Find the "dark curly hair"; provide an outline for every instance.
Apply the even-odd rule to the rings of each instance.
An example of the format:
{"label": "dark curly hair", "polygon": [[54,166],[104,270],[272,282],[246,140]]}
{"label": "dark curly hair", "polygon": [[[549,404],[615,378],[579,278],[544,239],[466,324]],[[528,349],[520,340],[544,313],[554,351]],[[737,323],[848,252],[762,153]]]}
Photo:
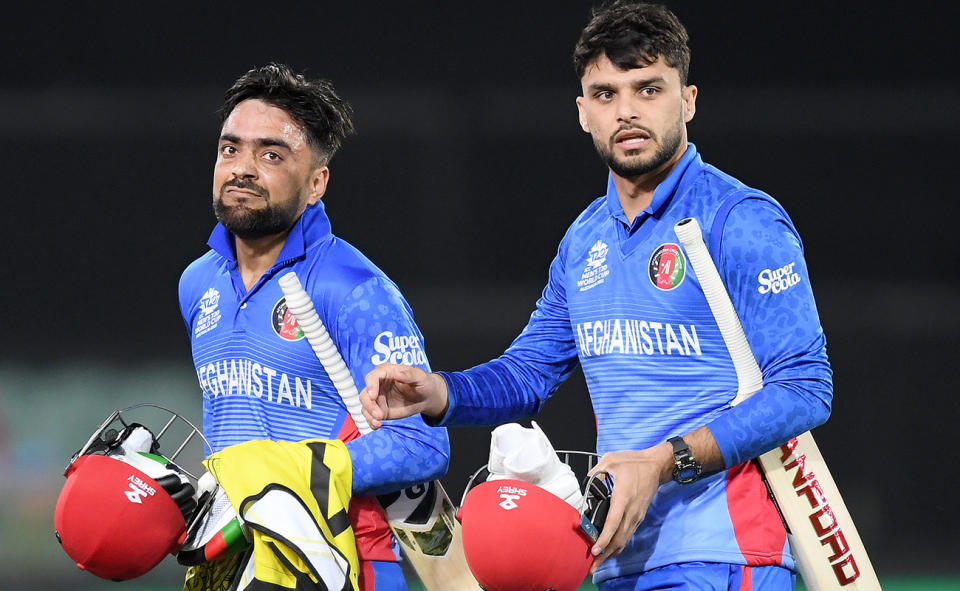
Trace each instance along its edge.
{"label": "dark curly hair", "polygon": [[588,66],[604,54],[613,64],[624,70],[647,66],[662,56],[667,65],[679,71],[681,84],[686,85],[690,61],[689,36],[684,26],[670,10],[663,5],[618,1],[594,10],[591,19],[583,31],[574,51],[573,62],[578,78],[582,78]]}
{"label": "dark curly hair", "polygon": [[303,127],[308,144],[318,153],[323,164],[327,164],[339,148],[346,136],[354,133],[351,105],[337,95],[331,82],[324,79],[309,80],[300,74],[296,74],[285,64],[272,63],[250,70],[242,76],[227,90],[221,112],[221,127],[226,119],[238,104],[249,99],[258,99],[284,110],[291,118]]}

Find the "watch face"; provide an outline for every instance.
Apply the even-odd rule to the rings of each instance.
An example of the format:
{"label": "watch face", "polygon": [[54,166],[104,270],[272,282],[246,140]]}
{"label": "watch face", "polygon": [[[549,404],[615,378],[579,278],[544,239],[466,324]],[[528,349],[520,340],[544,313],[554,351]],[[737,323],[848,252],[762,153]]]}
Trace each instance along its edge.
{"label": "watch face", "polygon": [[679,468],[675,471],[674,479],[683,484],[692,482],[696,480],[699,474],[697,467],[685,467]]}
{"label": "watch face", "polygon": [[700,464],[691,456],[687,455],[675,460],[675,467],[673,471],[673,476],[674,480],[682,484],[686,484],[697,480],[701,474],[702,469]]}
{"label": "watch face", "polygon": [[686,484],[697,480],[701,474],[702,468],[692,455],[686,443],[679,437],[674,437],[668,440],[674,446],[674,459],[675,463],[672,476],[675,481],[682,484]]}

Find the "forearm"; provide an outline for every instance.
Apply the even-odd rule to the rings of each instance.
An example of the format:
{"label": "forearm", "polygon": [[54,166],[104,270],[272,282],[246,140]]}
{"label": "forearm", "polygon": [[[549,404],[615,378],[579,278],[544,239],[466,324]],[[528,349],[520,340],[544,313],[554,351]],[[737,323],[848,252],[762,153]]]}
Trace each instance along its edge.
{"label": "forearm", "polygon": [[416,484],[441,478],[446,472],[449,460],[449,440],[445,429],[426,427],[418,417],[394,422],[388,427],[373,431],[346,444],[353,464],[353,491],[355,495],[381,494],[407,488]]}
{"label": "forearm", "polygon": [[499,358],[462,372],[437,372],[444,380],[447,393],[446,408],[442,417],[436,424],[448,426],[457,425],[497,425],[537,415],[548,396],[553,393],[567,372],[563,372],[559,375],[544,373],[507,354]]}
{"label": "forearm", "polygon": [[825,422],[830,413],[830,381],[821,379],[796,380],[770,383],[748,399],[724,413],[708,425],[715,440],[715,444],[723,459],[723,467],[731,467],[758,456],[782,444],[792,438]]}

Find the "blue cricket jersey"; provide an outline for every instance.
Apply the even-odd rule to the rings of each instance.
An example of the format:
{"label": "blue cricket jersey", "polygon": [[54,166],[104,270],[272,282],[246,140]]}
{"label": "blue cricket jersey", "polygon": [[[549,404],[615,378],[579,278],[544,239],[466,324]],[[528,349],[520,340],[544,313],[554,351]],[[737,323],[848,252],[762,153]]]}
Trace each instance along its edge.
{"label": "blue cricket jersey", "polygon": [[[247,440],[264,439],[293,441],[317,437],[346,440],[353,465],[354,495],[380,494],[441,477],[448,467],[449,443],[445,429],[428,428],[419,417],[399,421],[361,437],[327,374],[285,304],[278,279],[289,271],[295,271],[359,388],[363,387],[365,374],[383,362],[405,363],[430,371],[421,334],[413,320],[412,312],[395,285],[354,247],[333,235],[321,201],[307,209],[294,225],[274,266],[247,292],[238,271],[232,234],[218,223],[207,242],[212,249],[188,266],[182,275],[179,288],[180,307],[188,329],[203,400],[203,431],[216,451]],[[362,497],[350,507],[361,558],[390,561],[395,555],[382,548],[391,536],[375,499]]]}
{"label": "blue cricket jersey", "polygon": [[[751,459],[826,420],[832,399],[831,372],[799,237],[783,209],[770,197],[703,163],[692,143],[671,173],[655,190],[650,206],[628,224],[611,177],[606,195],[595,200],[569,228],[550,267],[548,283],[524,331],[501,357],[466,371],[443,374],[449,386],[450,407],[440,424],[497,424],[534,415],[579,361],[585,376],[596,418],[598,453],[645,449],[707,424],[716,439],[728,469],[684,486],[673,482],[661,486],[635,536],[621,555],[603,562],[594,581],[638,573],[667,564],[696,561],[795,567],[780,518]],[[729,354],[696,277],[675,234],[673,225],[687,217],[697,218],[764,376],[764,388],[738,406],[729,406],[737,391],[737,378]]]}

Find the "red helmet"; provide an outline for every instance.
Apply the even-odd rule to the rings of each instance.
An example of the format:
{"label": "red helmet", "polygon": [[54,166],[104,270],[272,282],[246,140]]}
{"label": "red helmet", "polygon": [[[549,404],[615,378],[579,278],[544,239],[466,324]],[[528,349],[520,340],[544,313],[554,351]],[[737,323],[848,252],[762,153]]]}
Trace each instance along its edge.
{"label": "red helmet", "polygon": [[[594,559],[590,551],[605,518],[611,488],[602,481],[592,477],[587,481],[584,507],[581,512],[559,497],[540,487],[523,481],[507,479],[487,481],[471,487],[481,469],[470,482],[458,513],[461,522],[464,551],[469,568],[480,585],[487,591],[573,591],[581,585]],[[569,454],[596,455],[583,452],[557,452],[569,464]]]}
{"label": "red helmet", "polygon": [[[67,481],[58,498],[54,519],[56,535],[66,553],[76,562],[78,567],[102,578],[118,581],[138,577],[152,569],[169,553],[175,553],[187,536],[187,523],[197,507],[193,485],[183,470],[159,452],[159,437],[141,424],[126,421],[124,413],[144,405],[113,412],[75,457],[64,471]],[[174,415],[163,432],[178,418],[198,432],[194,426],[174,412],[161,409]]]}

